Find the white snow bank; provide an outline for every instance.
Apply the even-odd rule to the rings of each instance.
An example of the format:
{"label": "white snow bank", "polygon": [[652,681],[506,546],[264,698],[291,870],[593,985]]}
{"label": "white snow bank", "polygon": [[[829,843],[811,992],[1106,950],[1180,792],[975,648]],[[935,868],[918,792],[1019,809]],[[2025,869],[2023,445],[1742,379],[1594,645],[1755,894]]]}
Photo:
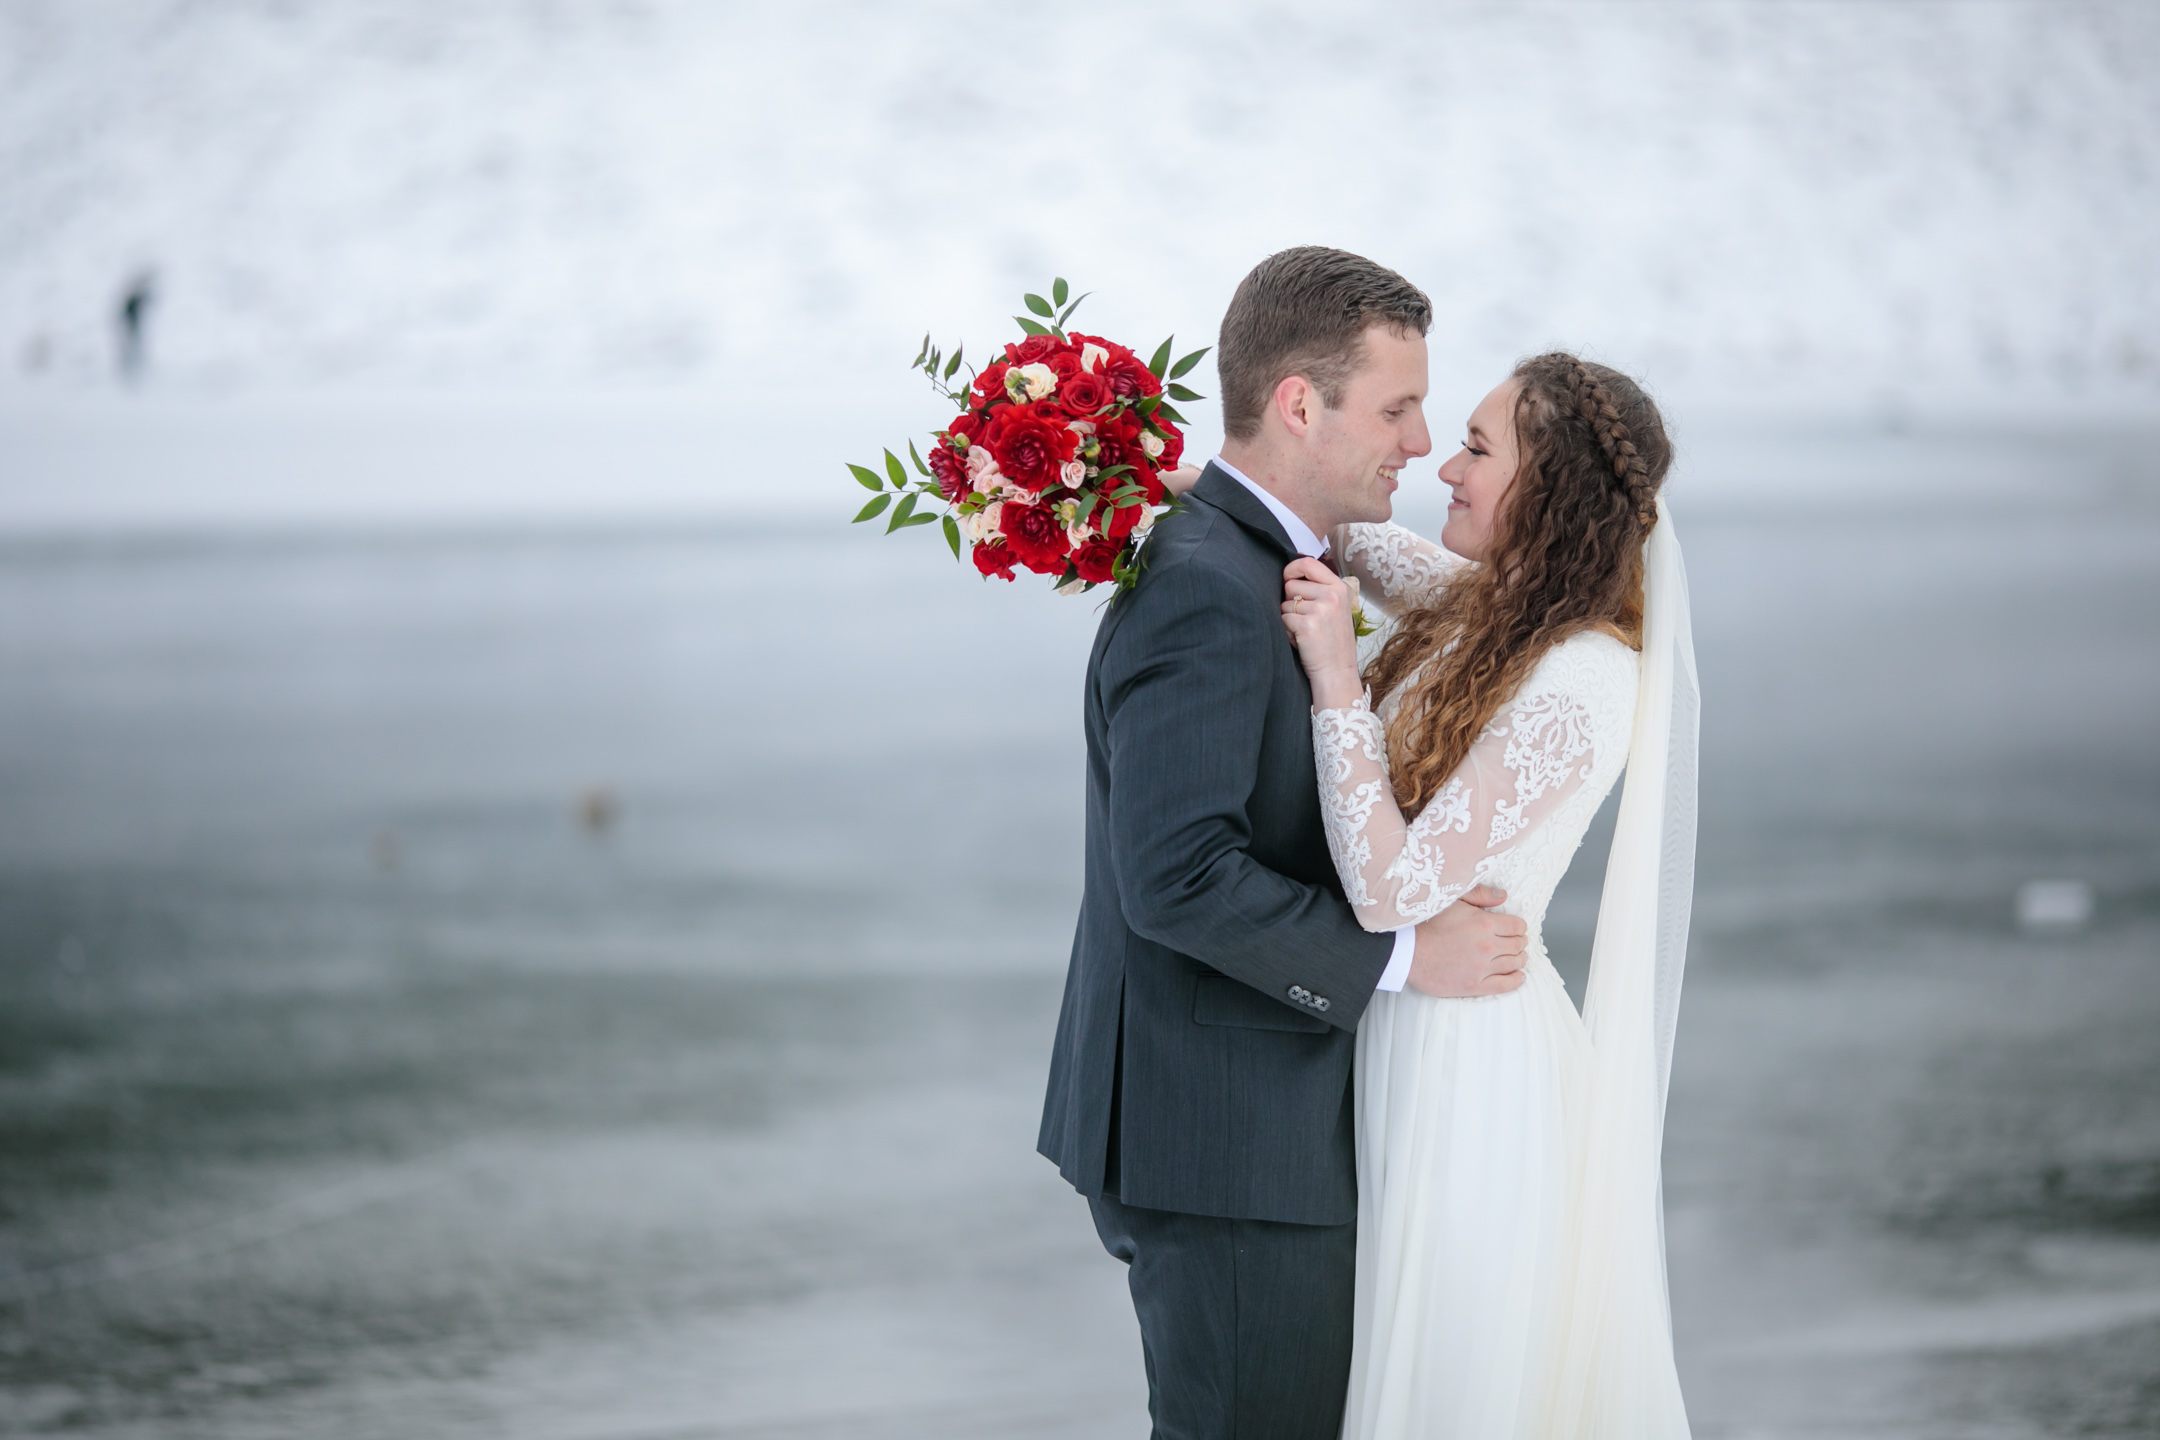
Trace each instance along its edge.
{"label": "white snow bank", "polygon": [[1393,263],[1432,290],[1444,383],[1466,385],[1551,342],[1581,346],[1672,386],[1773,404],[1796,387],[1859,401],[2071,397],[2151,404],[2160,382],[2160,8],[2144,4],[1409,4],[1000,7],[940,3],[507,5],[431,0],[201,6],[178,0],[15,0],[0,18],[0,387],[31,395],[112,383],[111,307],[127,275],[155,266],[152,358],[159,381],[193,388],[732,385],[782,374],[840,404],[894,381],[924,328],[1002,340],[1018,290],[1060,272],[1104,293],[1083,316],[1133,340],[1210,336],[1233,284],[1257,257],[1291,242],[1341,243]]}

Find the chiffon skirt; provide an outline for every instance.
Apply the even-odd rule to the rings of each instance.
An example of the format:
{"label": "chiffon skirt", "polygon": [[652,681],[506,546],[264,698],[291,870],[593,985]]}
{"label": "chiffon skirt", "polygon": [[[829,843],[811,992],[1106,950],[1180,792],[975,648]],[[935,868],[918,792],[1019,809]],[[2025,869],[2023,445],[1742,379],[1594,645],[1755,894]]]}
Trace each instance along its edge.
{"label": "chiffon skirt", "polygon": [[1554,1440],[1554,1397],[1569,1330],[1571,1239],[1588,1041],[1584,1026],[1551,963],[1533,949],[1522,987],[1504,996],[1441,1000],[1411,992],[1376,995],[1357,1035],[1357,1139],[1360,1203],[1352,1372],[1343,1435],[1351,1440]]}

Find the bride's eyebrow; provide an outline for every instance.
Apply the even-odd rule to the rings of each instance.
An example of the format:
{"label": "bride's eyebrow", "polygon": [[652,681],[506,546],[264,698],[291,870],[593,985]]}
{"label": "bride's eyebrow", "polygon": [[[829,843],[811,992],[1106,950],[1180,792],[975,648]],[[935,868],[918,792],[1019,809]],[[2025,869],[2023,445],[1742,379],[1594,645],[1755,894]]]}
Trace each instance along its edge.
{"label": "bride's eyebrow", "polygon": [[1468,427],[1468,436],[1489,447],[1491,441],[1477,425],[1471,423]]}

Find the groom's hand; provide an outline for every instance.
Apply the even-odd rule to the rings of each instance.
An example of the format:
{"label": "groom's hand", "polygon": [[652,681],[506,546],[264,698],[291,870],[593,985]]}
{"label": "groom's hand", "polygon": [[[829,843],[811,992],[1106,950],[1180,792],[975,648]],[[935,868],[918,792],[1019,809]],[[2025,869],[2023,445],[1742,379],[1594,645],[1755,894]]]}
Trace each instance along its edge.
{"label": "groom's hand", "polygon": [[1505,902],[1506,892],[1481,884],[1437,915],[1416,926],[1414,955],[1406,987],[1437,998],[1460,998],[1500,994],[1514,990],[1524,983],[1523,966],[1527,940],[1526,921],[1491,909]]}

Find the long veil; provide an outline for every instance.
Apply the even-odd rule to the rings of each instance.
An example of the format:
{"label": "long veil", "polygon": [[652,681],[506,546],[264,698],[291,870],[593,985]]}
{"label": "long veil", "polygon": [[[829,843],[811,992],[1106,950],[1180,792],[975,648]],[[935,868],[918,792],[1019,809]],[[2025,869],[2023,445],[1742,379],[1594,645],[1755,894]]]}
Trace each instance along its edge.
{"label": "long veil", "polygon": [[1567,1339],[1547,1433],[1582,1440],[1673,1440],[1690,1434],[1674,1365],[1665,1264],[1660,1158],[1665,1107],[1692,904],[1696,833],[1699,700],[1686,577],[1678,539],[1662,499],[1645,550],[1645,614],[1638,700],[1624,786],[1601,901],[1583,1012],[1591,1048],[1576,1136],[1576,1218]]}

